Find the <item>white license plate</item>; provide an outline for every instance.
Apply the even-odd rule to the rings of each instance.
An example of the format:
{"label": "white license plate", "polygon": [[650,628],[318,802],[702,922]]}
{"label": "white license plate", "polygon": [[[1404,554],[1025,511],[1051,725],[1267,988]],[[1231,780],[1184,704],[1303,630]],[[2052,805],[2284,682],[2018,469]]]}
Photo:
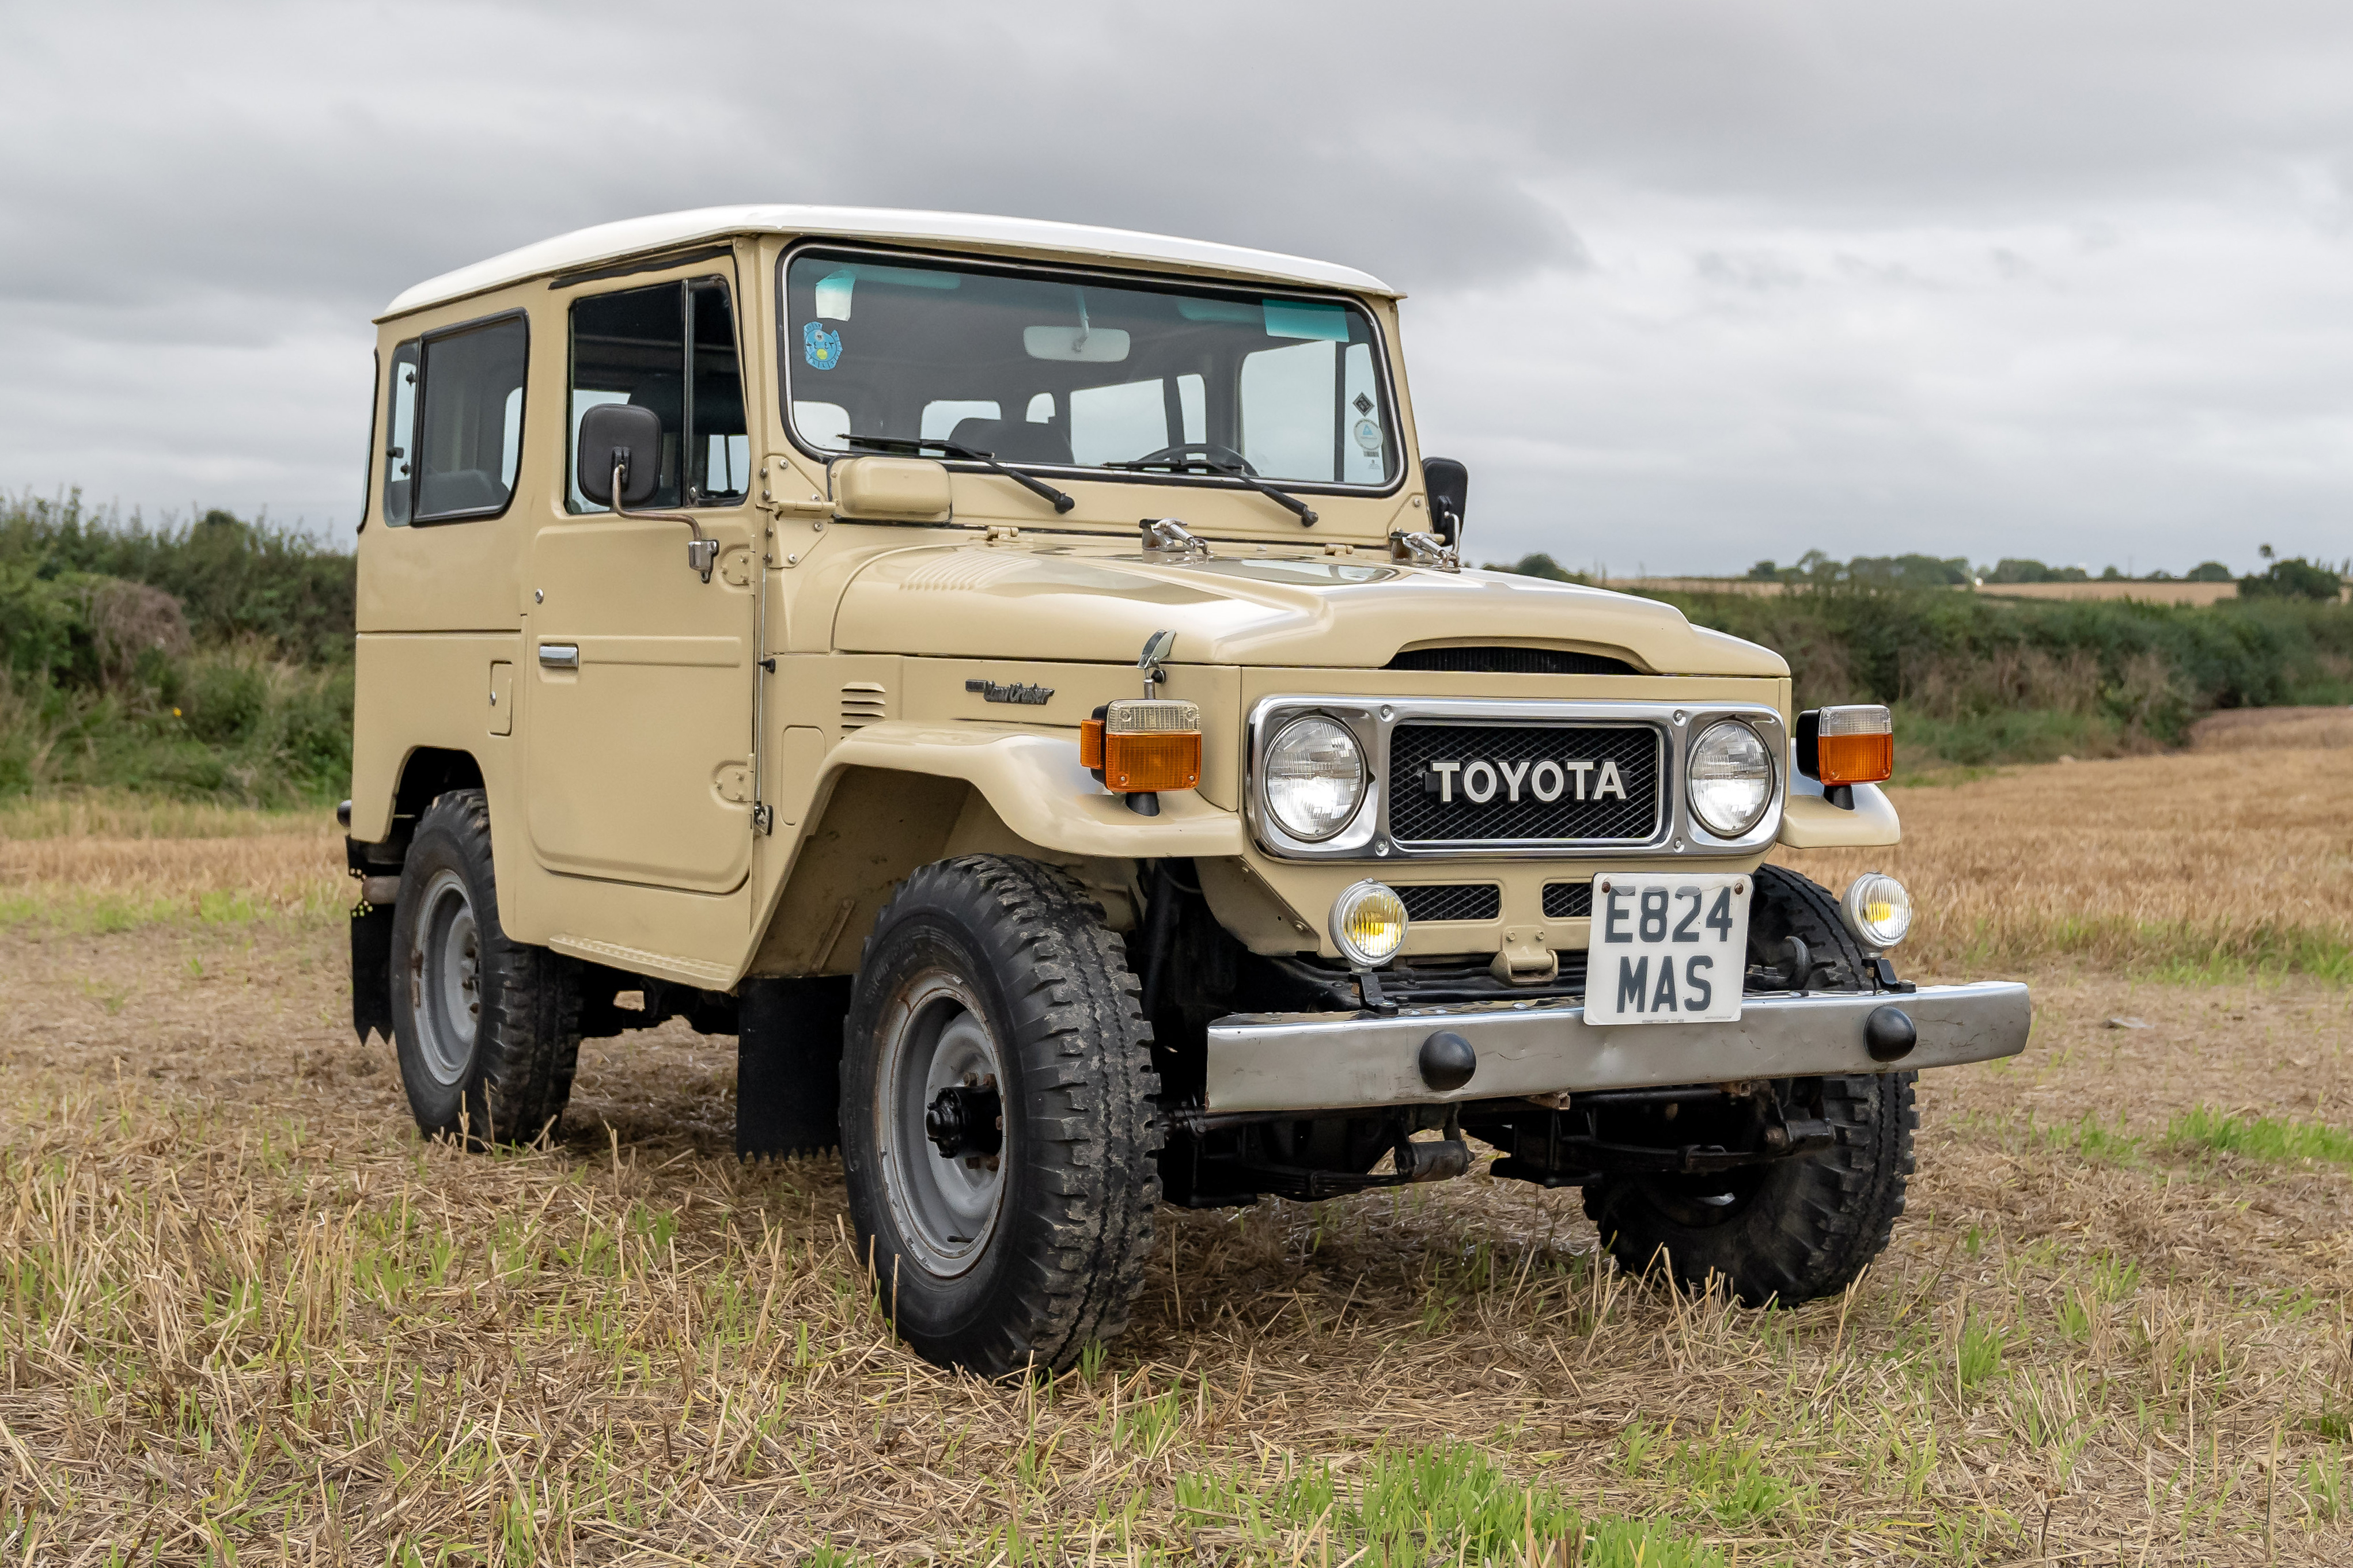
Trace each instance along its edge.
{"label": "white license plate", "polygon": [[1584,1015],[1587,1024],[1737,1021],[1741,1009],[1750,883],[1746,876],[1666,876],[1611,874],[1595,879]]}

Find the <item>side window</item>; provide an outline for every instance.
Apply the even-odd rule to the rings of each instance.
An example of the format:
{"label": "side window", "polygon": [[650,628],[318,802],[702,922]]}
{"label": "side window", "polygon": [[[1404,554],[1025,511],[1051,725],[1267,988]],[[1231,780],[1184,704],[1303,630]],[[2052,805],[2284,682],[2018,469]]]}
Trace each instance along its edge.
{"label": "side window", "polygon": [[[393,447],[405,454],[392,460],[393,478],[414,489],[399,499],[406,505],[396,510],[391,484],[387,486],[387,520],[422,522],[495,515],[504,510],[512,496],[520,458],[527,330],[523,318],[514,316],[426,338],[417,346],[418,358],[408,378],[413,385],[413,408],[404,409],[399,382],[396,382]],[[396,376],[400,375],[400,362],[410,344],[396,354]],[[404,439],[404,414],[410,424],[412,439]]]}
{"label": "side window", "polygon": [[1369,343],[1320,341],[1260,351],[1244,355],[1240,380],[1240,414],[1244,454],[1263,477],[1298,480],[1377,484],[1388,479],[1391,461],[1390,443],[1379,419],[1378,390]]}
{"label": "side window", "polygon": [[664,431],[659,482],[648,507],[739,504],[749,488],[749,448],[732,299],[723,279],[702,279],[582,298],[571,305],[572,378],[568,392],[567,508],[575,513],[590,510],[577,486],[577,426],[587,410],[600,404],[625,403],[652,408]]}
{"label": "side window", "polygon": [[1136,381],[1074,390],[1069,394],[1070,434],[1073,461],[1083,465],[1132,460],[1176,443],[1203,441],[1206,423],[1204,378],[1195,373],[1166,380]]}
{"label": "side window", "polygon": [[689,288],[688,316],[694,359],[688,424],[695,455],[688,477],[690,504],[741,504],[749,490],[749,444],[732,298],[726,282],[716,278],[695,280]]}
{"label": "side window", "polygon": [[414,340],[399,344],[392,360],[384,511],[388,526],[406,526],[410,521],[420,342]]}
{"label": "side window", "polygon": [[820,401],[795,400],[791,405],[794,426],[807,439],[818,447],[839,447],[851,427],[849,411],[843,405]]}
{"label": "side window", "polygon": [[[925,404],[922,411],[919,428],[922,436],[928,438],[954,440],[955,428],[965,420],[986,421],[992,426],[1001,418],[1000,405],[993,400],[934,400]],[[968,439],[975,433],[967,431]]]}

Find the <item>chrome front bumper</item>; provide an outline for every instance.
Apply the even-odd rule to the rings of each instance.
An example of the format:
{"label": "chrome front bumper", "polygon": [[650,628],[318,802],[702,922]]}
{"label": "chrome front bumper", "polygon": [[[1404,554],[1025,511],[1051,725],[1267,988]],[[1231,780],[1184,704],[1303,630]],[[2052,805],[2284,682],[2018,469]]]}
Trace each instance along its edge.
{"label": "chrome front bumper", "polygon": [[[1366,1013],[1229,1016],[1208,1030],[1206,1114],[1345,1109],[1493,1099],[1528,1095],[1926,1068],[2017,1055],[2027,1042],[2032,1015],[2026,985],[2013,983],[1982,983],[1895,992],[1768,995],[1747,998],[1737,1022],[1588,1026],[1576,1003],[1497,1003],[1408,1009],[1390,1016]],[[1460,1035],[1477,1054],[1469,1082],[1442,1091],[1425,1080],[1420,1062],[1424,1042],[1440,1031]],[[1901,1010],[1915,1033],[1915,1044],[1894,1060],[1875,1060],[1865,1044],[1866,1019],[1883,1006]]]}

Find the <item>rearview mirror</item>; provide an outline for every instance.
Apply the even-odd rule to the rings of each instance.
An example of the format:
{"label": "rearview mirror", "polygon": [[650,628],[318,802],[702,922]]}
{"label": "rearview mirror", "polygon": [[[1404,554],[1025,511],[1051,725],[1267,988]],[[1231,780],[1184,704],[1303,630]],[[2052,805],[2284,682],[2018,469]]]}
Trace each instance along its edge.
{"label": "rearview mirror", "polygon": [[659,482],[662,428],[659,415],[649,407],[617,403],[597,405],[586,412],[579,426],[575,481],[583,497],[593,505],[610,508],[614,503],[612,480],[617,461],[625,468],[621,505],[640,506],[653,496]]}
{"label": "rearview mirror", "polygon": [[1431,530],[1449,546],[1460,547],[1467,493],[1467,469],[1463,462],[1441,458],[1423,458],[1422,466],[1432,520]]}
{"label": "rearview mirror", "polygon": [[1087,363],[1110,363],[1124,362],[1128,357],[1131,344],[1130,332],[1122,329],[1035,325],[1024,328],[1024,347],[1029,358]]}

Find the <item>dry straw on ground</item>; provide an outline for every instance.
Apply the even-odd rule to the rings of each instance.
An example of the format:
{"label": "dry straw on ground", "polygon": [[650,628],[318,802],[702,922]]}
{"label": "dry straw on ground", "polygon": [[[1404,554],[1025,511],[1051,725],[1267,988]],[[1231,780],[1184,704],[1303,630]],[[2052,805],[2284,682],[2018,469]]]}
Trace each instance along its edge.
{"label": "dry straw on ground", "polygon": [[[1848,1297],[1788,1312],[1734,1310],[1600,1268],[1574,1196],[1484,1178],[1317,1206],[1162,1215],[1164,1237],[1131,1336],[1058,1382],[991,1385],[936,1372],[898,1349],[849,1246],[831,1163],[745,1169],[727,1156],[733,1043],[683,1031],[587,1046],[572,1113],[551,1148],[481,1158],[414,1142],[387,1051],[351,1040],[333,921],[265,911],[245,920],[176,916],[117,933],[28,918],[0,932],[0,1554],[22,1562],[781,1562],[1419,1563],[2343,1563],[2353,1559],[2353,994],[2327,979],[2203,967],[2198,984],[2032,958],[2040,1021],[2026,1058],[1925,1080],[1920,1175],[1893,1251]],[[2174,800],[2217,867],[2271,860],[2271,839],[2300,822],[2341,858],[2346,837],[2275,788],[2247,808],[2236,759],[2191,756],[2035,772],[1908,796],[1905,874],[1997,911],[1968,878],[2031,871],[1975,849],[1971,826],[2005,831],[2117,919],[2176,909],[2133,881],[2129,802]]]}
{"label": "dry straw on ground", "polygon": [[[2253,724],[2224,731],[2243,742],[2231,749],[2012,770],[1956,786],[1896,790],[1905,841],[1894,849],[1788,853],[1783,859],[1835,887],[1866,868],[1893,872],[1914,892],[1920,923],[1904,961],[1910,968],[1944,976],[2008,969],[2061,955],[2184,975],[2297,970],[2353,981],[2353,787],[2333,739],[2353,726],[2305,721],[2268,736]],[[2257,738],[2328,741],[2332,749],[2255,747]]]}

